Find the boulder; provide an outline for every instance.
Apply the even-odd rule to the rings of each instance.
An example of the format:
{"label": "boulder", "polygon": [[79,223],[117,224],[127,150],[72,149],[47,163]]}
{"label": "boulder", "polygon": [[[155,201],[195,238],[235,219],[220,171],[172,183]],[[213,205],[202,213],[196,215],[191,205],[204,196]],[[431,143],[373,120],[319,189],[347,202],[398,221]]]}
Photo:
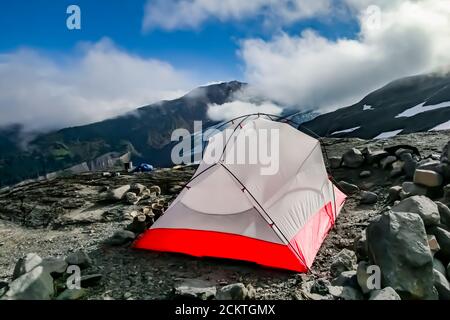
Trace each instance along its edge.
{"label": "boulder", "polygon": [[351,184],[345,181],[341,181],[338,183],[340,187],[345,193],[349,194],[353,194],[359,192],[359,187],[353,184]]}
{"label": "boulder", "polygon": [[345,271],[331,281],[331,285],[336,286],[349,287],[358,288],[358,283],[357,278],[356,271]]}
{"label": "boulder", "polygon": [[108,190],[106,193],[106,200],[115,201],[119,201],[123,199],[125,195],[129,190],[130,189],[130,185],[125,185],[114,189]]}
{"label": "boulder", "polygon": [[134,240],[136,236],[133,232],[126,230],[119,230],[114,233],[112,237],[106,240],[106,244],[113,246],[119,246],[130,243],[130,242],[134,241]]}
{"label": "boulder", "polygon": [[328,157],[329,164],[331,169],[336,169],[340,167],[342,163],[342,158],[340,157],[330,157],[329,159]]}
{"label": "boulder", "polygon": [[403,170],[407,178],[413,178],[414,174],[418,164],[417,165],[417,161],[413,158],[411,154],[407,153],[403,153],[400,157],[400,158],[404,163]]}
{"label": "boulder", "polygon": [[68,263],[63,259],[51,257],[47,258],[44,258],[40,265],[44,268],[44,270],[50,274],[55,277],[57,276],[65,273],[67,269],[68,265]]}
{"label": "boulder", "polygon": [[445,257],[445,259],[450,260],[450,232],[440,227],[432,227],[428,229],[428,233],[434,235],[436,238],[439,244],[440,248],[439,255]]}
{"label": "boulder", "polygon": [[444,275],[440,272],[436,270],[433,270],[434,274],[434,285],[438,293],[440,301],[441,300],[450,300],[450,285],[448,281]]}
{"label": "boulder", "polygon": [[436,201],[436,205],[437,205],[440,217],[441,224],[443,224],[446,228],[450,230],[450,208],[444,204],[440,202]]}
{"label": "boulder", "polygon": [[362,191],[361,194],[361,198],[360,203],[363,204],[375,204],[378,200],[378,195],[372,192],[368,191]]}
{"label": "boulder", "polygon": [[400,192],[402,191],[402,187],[400,186],[394,186],[390,188],[389,187],[388,193],[388,197],[390,202],[393,202],[400,199]]}
{"label": "boulder", "polygon": [[373,164],[378,163],[384,158],[390,155],[389,154],[389,153],[383,150],[378,150],[374,151],[368,150],[368,151],[365,156],[368,164]]}
{"label": "boulder", "polygon": [[398,160],[393,163],[392,164],[392,169],[390,173],[390,177],[393,178],[400,176],[403,174],[404,162],[402,161]]}
{"label": "boulder", "polygon": [[23,257],[18,260],[15,266],[13,273],[13,279],[16,279],[30,271],[42,263],[42,261],[43,261],[41,257],[35,253],[29,253]]}
{"label": "boulder", "polygon": [[392,165],[392,164],[397,161],[397,157],[393,156],[389,156],[385,158],[384,158],[380,161],[380,165],[382,169],[386,169],[393,166]]}
{"label": "boulder", "polygon": [[358,284],[360,287],[362,292],[365,294],[369,293],[372,289],[369,289],[368,284],[369,277],[372,275],[367,272],[369,270],[367,270],[370,265],[367,261],[362,261],[358,264],[357,271],[357,280]]}
{"label": "boulder", "polygon": [[397,293],[392,287],[387,287],[380,290],[376,290],[372,291],[370,296],[369,299],[370,300],[401,300],[401,298]]}
{"label": "boulder", "polygon": [[354,265],[356,264],[356,256],[354,252],[350,250],[346,249],[342,249],[332,260],[332,262],[330,266],[330,272],[333,277],[336,277],[341,273],[345,271],[350,271],[354,269]]}
{"label": "boulder", "polygon": [[330,294],[335,298],[341,300],[362,300],[364,299],[360,291],[354,288],[350,287],[333,286],[329,286],[328,289]]}
{"label": "boulder", "polygon": [[441,165],[440,161],[432,160],[426,160],[424,161],[419,163],[417,167],[418,170],[428,170],[433,171],[437,173],[442,174],[443,172],[442,167],[442,163]]}
{"label": "boulder", "polygon": [[443,181],[443,180],[442,176],[438,173],[434,171],[421,169],[416,169],[414,176],[414,183],[428,187],[437,187],[442,185]]}
{"label": "boulder", "polygon": [[434,279],[433,270],[432,255],[428,245],[423,221],[417,214],[405,212],[386,211],[372,221],[367,228],[367,239],[370,259],[370,263],[379,266],[381,271],[381,281],[383,285],[392,287],[402,298],[413,299],[433,299],[436,295],[433,285]]}
{"label": "boulder", "polygon": [[237,283],[228,285],[222,287],[217,290],[216,299],[219,300],[244,300],[248,298],[248,291],[244,284],[240,283]]}
{"label": "boulder", "polygon": [[360,178],[365,178],[370,177],[372,173],[370,172],[372,171],[364,170],[366,171],[362,171],[359,175]]}
{"label": "boulder", "polygon": [[349,150],[342,156],[343,164],[345,166],[351,168],[357,168],[361,167],[364,162],[365,159],[362,153],[358,149],[354,148],[353,148]]}
{"label": "boulder", "polygon": [[434,256],[434,254],[440,250],[440,247],[438,242],[435,236],[433,235],[427,235],[427,241],[430,248],[430,250],[433,256]]}
{"label": "boulder", "polygon": [[440,221],[439,211],[437,205],[430,199],[424,196],[413,196],[403,200],[399,204],[392,206],[392,211],[397,212],[406,212],[418,214],[422,219],[425,225],[428,226],[439,225]]}
{"label": "boulder", "polygon": [[216,295],[217,290],[215,286],[207,282],[201,280],[195,279],[187,279],[174,287],[173,292],[175,299],[190,299],[209,300],[213,299]]}
{"label": "boulder", "polygon": [[433,269],[441,273],[445,276],[446,274],[446,269],[442,262],[439,260],[435,258],[433,260]]}
{"label": "boulder", "polygon": [[42,266],[37,266],[30,271],[22,275],[13,281],[9,285],[9,289],[3,298],[10,300],[47,300],[51,299],[54,293],[53,278],[46,272]]}
{"label": "boulder", "polygon": [[422,195],[426,195],[427,193],[427,189],[412,182],[404,182],[402,185],[402,189],[408,197],[411,196]]}
{"label": "boulder", "polygon": [[82,269],[87,268],[91,266],[93,262],[92,261],[88,254],[83,250],[80,250],[75,252],[68,255],[65,260],[68,264],[69,265],[76,265],[80,267]]}

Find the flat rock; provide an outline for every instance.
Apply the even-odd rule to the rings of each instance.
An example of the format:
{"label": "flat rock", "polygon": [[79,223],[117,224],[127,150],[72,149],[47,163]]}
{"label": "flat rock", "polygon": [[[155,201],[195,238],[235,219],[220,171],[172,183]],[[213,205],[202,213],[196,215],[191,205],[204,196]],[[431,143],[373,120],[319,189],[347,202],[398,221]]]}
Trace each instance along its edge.
{"label": "flat rock", "polygon": [[345,271],[349,271],[353,270],[353,266],[356,264],[356,256],[354,252],[350,250],[346,249],[342,249],[332,260],[332,262],[330,266],[330,272],[333,277],[336,277],[341,273]]}
{"label": "flat rock", "polygon": [[401,298],[397,293],[392,287],[387,287],[380,290],[376,290],[372,291],[370,296],[369,299],[370,300],[401,300]]}
{"label": "flat rock", "polygon": [[17,279],[18,278],[24,274],[31,271],[33,269],[42,263],[42,261],[43,261],[41,257],[35,253],[29,253],[23,257],[18,260],[15,266],[13,274],[13,279]]}
{"label": "flat rock", "polygon": [[354,288],[350,287],[331,286],[327,289],[329,289],[329,293],[335,298],[343,300],[363,300],[363,296],[362,296],[361,292]]}
{"label": "flat rock", "polygon": [[361,194],[361,198],[360,203],[363,204],[375,204],[378,200],[378,195],[375,193],[368,191],[362,191]]}
{"label": "flat rock", "polygon": [[42,266],[37,266],[29,272],[22,275],[13,281],[9,285],[9,289],[3,298],[9,300],[50,300],[54,293],[53,278],[46,272]]}
{"label": "flat rock", "polygon": [[88,254],[83,250],[79,250],[79,251],[72,253],[67,256],[65,260],[68,264],[69,265],[76,265],[83,269],[83,268],[87,268],[91,266],[92,265],[92,261]]}
{"label": "flat rock", "polygon": [[345,193],[349,194],[353,194],[359,192],[359,187],[353,184],[349,183],[345,181],[341,181],[338,183],[341,188]]}
{"label": "flat rock", "polygon": [[130,242],[134,241],[134,240],[136,236],[132,231],[124,230],[119,230],[114,233],[112,237],[105,241],[108,245],[117,246],[118,246],[130,243]]}
{"label": "flat rock", "polygon": [[413,196],[402,200],[399,204],[392,206],[392,211],[397,212],[408,212],[417,214],[421,217],[423,221],[426,226],[430,226],[439,225],[440,221],[440,217],[438,208],[436,204],[430,199],[424,196]]}
{"label": "flat rock", "polygon": [[60,293],[56,299],[57,300],[79,300],[83,298],[86,294],[86,290],[82,288],[78,289],[65,289],[61,294]]}
{"label": "flat rock", "polygon": [[106,200],[115,201],[120,201],[124,198],[125,194],[129,191],[130,187],[130,185],[125,185],[114,189],[108,190],[106,193]]}
{"label": "flat rock", "polygon": [[342,156],[343,165],[350,168],[357,168],[361,167],[365,160],[365,159],[362,153],[358,149],[354,148],[353,148],[349,150]]}
{"label": "flat rock", "polygon": [[428,187],[437,187],[442,185],[443,181],[443,177],[438,173],[430,170],[416,169],[414,176],[414,183]]}
{"label": "flat rock", "polygon": [[176,298],[188,299],[211,300],[216,296],[217,290],[215,286],[208,282],[196,279],[187,279],[174,287],[173,293]]}

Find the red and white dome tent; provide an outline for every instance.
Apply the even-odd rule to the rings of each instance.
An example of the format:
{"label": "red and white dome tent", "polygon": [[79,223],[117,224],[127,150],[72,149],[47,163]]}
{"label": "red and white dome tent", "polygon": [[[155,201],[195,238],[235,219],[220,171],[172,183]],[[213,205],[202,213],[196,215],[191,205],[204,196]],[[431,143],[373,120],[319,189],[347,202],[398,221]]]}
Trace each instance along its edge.
{"label": "red and white dome tent", "polygon": [[[134,242],[134,248],[187,254],[198,257],[213,257],[233,259],[254,262],[264,266],[303,272],[308,271],[321,245],[336,219],[345,201],[346,196],[330,180],[325,166],[320,141],[294,128],[285,122],[273,121],[271,115],[260,114],[244,116],[231,122],[232,135],[225,136],[224,131],[215,135],[206,148],[204,154],[210,154],[220,146],[216,144],[226,140],[221,157],[214,163],[203,160],[193,177],[163,215]],[[263,164],[241,164],[231,161],[227,161],[227,157],[242,155],[250,156],[250,144],[235,144],[240,135],[249,136],[275,128],[279,133],[279,171],[270,175],[261,175]],[[273,143],[270,133],[267,137],[267,145]]]}

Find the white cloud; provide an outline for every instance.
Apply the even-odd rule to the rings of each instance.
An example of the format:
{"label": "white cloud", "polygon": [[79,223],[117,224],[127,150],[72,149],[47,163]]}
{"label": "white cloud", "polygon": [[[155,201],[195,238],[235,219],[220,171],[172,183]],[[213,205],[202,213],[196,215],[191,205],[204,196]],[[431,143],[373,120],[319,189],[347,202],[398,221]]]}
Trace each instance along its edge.
{"label": "white cloud", "polygon": [[10,53],[0,54],[0,126],[15,123],[23,124],[27,130],[45,130],[87,123],[100,120],[132,110],[139,106],[165,99],[178,97],[194,86],[194,80],[189,74],[175,69],[170,65],[162,61],[135,56],[118,49],[109,39],[104,39],[94,44],[84,44],[79,47],[76,59],[72,55],[56,57],[30,49],[23,49]]}
{"label": "white cloud", "polygon": [[260,18],[269,24],[288,24],[302,19],[311,17],[329,12],[332,5],[333,0],[148,0],[145,9],[145,13],[143,23],[143,29],[147,30],[155,28],[159,28],[170,30],[188,28],[196,28],[213,18],[223,21],[237,21],[249,18]]}
{"label": "white cloud", "polygon": [[[359,36],[355,39],[345,39],[330,40],[310,30],[305,31],[296,37],[285,34],[279,35],[268,41],[260,39],[247,39],[242,42],[241,55],[245,63],[246,80],[252,85],[253,94],[263,95],[280,103],[305,107],[332,108],[355,103],[365,95],[392,80],[405,76],[428,72],[450,64],[450,7],[447,0],[388,0],[359,1],[353,0],[345,0],[351,9],[358,13],[361,29]],[[373,9],[368,15],[365,7],[370,4],[380,5],[381,15],[375,17]],[[380,17],[379,24],[375,20]]]}
{"label": "white cloud", "polygon": [[243,101],[238,100],[231,102],[220,105],[213,104],[209,106],[208,115],[212,120],[217,121],[230,120],[240,116],[245,115],[257,113],[264,113],[278,115],[282,112],[282,108],[274,104],[269,102],[265,102],[260,104],[256,104]]}

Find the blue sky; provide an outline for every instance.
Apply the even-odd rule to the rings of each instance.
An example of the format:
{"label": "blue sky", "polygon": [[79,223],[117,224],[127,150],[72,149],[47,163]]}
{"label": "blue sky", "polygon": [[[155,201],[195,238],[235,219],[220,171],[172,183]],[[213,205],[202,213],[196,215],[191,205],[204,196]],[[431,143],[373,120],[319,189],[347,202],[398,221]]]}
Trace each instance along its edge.
{"label": "blue sky", "polygon": [[[178,98],[199,85],[217,81],[240,80],[252,85],[239,98],[245,104],[227,106],[226,114],[248,108],[248,102],[257,100],[265,103],[324,112],[356,103],[369,93],[398,78],[450,68],[450,0],[153,0],[12,0],[2,2],[0,13],[0,126],[19,123],[32,130],[48,130],[67,126],[85,124],[121,114],[161,100]],[[73,3],[81,8],[81,30],[69,31],[66,26],[66,8]]]}
{"label": "blue sky", "polygon": [[[147,31],[141,30],[146,0],[125,1],[121,0],[16,0],[3,4],[0,14],[0,29],[3,35],[0,44],[0,51],[7,52],[22,47],[30,47],[56,54],[72,51],[79,41],[95,42],[104,37],[111,39],[115,44],[131,53],[164,60],[179,68],[190,68],[202,72],[207,71],[211,73],[211,81],[218,80],[243,79],[242,63],[238,55],[239,43],[242,39],[257,37],[267,39],[273,36],[273,30],[267,30],[258,18],[239,21],[222,22],[213,18],[199,28],[184,30],[163,30],[158,28]],[[328,38],[333,39],[340,37],[355,37],[359,29],[357,23],[351,16],[346,19],[337,19],[331,22],[318,19],[309,19],[284,27],[283,31],[289,34],[299,34],[303,29],[312,28]],[[65,27],[66,9],[71,4],[79,5],[82,13],[82,30],[70,31]]]}

